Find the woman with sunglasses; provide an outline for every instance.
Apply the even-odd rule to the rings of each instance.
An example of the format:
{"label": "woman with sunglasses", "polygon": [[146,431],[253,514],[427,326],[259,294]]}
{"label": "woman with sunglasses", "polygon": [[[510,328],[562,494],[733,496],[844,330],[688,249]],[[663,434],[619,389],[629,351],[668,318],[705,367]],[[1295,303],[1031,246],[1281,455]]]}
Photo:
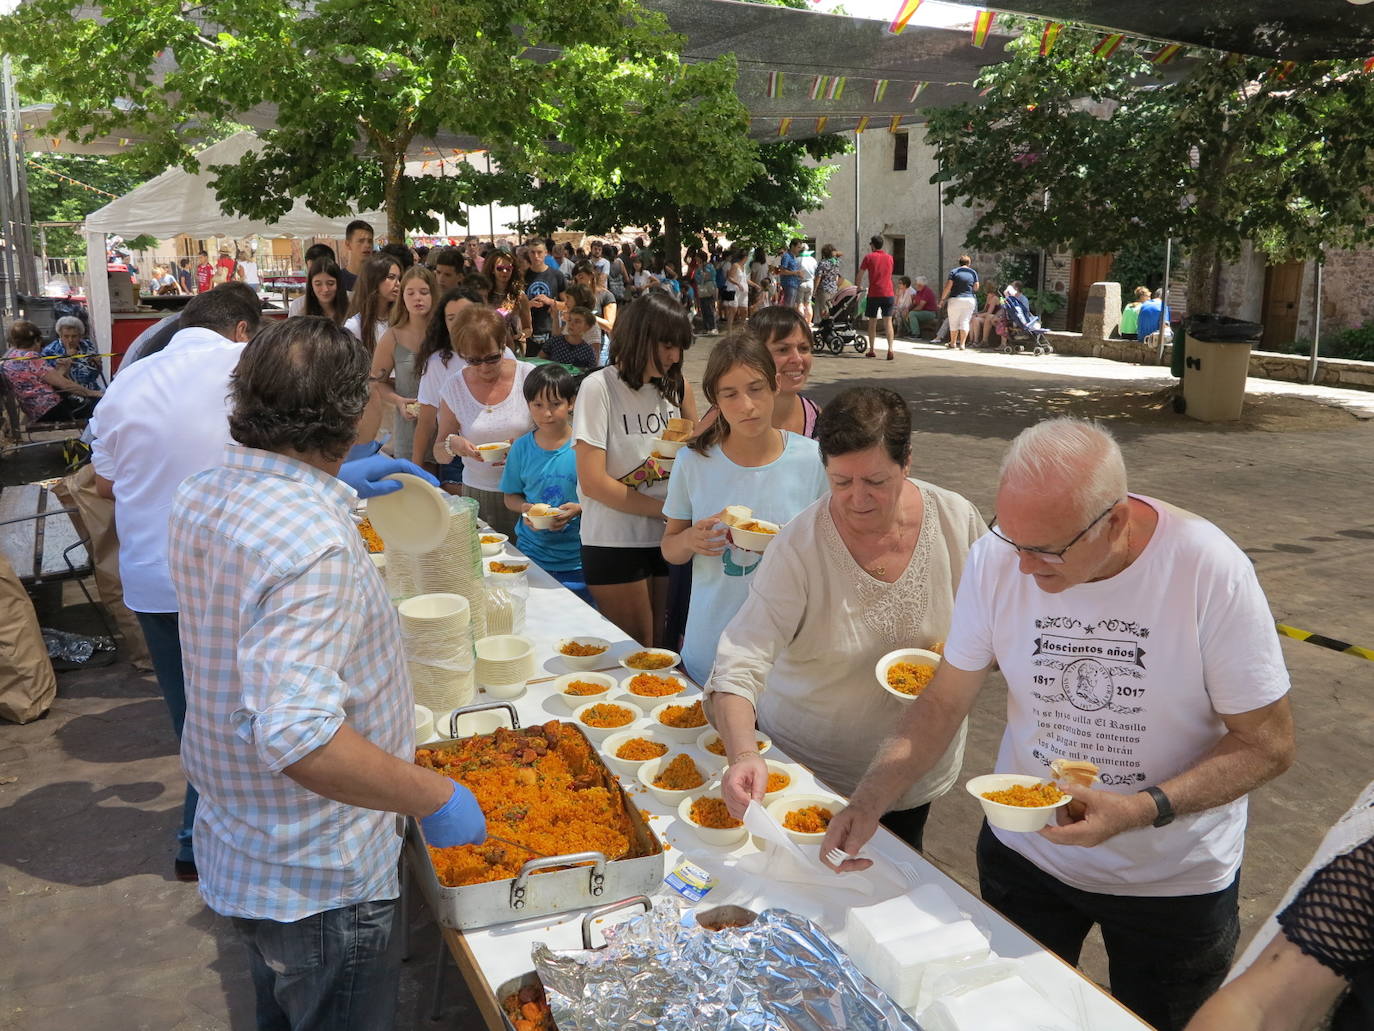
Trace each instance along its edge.
{"label": "woman with sunglasses", "polygon": [[453,351],[468,364],[442,386],[437,438],[432,454],[441,466],[456,457],[463,460],[462,494],[479,501],[479,516],[499,532],[514,538],[518,516],[506,506],[500,486],[505,459],[485,461],[481,444],[511,442],[534,428],[523,392],[524,379],[535,366],[504,356],[512,341],[507,321],[495,310],[482,306],[470,306],[460,311],[452,327]]}
{"label": "woman with sunglasses", "polygon": [[[815,432],[830,491],[783,526],[756,573],[747,599],[721,635],[707,691],[711,719],[726,746],[729,765],[722,784],[726,804],[738,817],[751,799],[761,799],[768,773],[756,750],[755,724],[839,793],[849,795],[861,779],[874,752],[909,704],[878,688],[866,674],[885,653],[900,648],[930,648],[944,642],[953,614],[955,594],[970,546],[987,530],[976,508],[959,494],[910,477],[911,419],[905,400],[890,390],[859,387],[842,392],[822,410]],[[884,825],[919,851],[931,800],[948,791],[960,772],[965,731],[962,726],[946,752],[883,818]]]}
{"label": "woman with sunglasses", "polygon": [[517,258],[508,251],[497,250],[487,260],[484,271],[490,283],[487,295],[488,303],[500,313],[509,323],[513,340],[519,345],[514,349],[523,355],[523,346],[531,331],[531,323],[528,300],[523,288],[523,272],[517,274]]}

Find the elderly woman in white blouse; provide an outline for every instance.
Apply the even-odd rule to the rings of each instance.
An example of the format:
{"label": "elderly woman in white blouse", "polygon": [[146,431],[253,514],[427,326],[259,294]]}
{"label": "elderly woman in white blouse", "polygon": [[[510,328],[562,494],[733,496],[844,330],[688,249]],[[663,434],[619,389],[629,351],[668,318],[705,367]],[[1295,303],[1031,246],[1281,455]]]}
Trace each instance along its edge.
{"label": "elderly woman in white blouse", "polygon": [[[883,653],[902,647],[927,648],[944,640],[952,617],[955,593],[970,545],[987,530],[975,507],[959,494],[909,477],[911,422],[906,404],[896,393],[882,389],[852,387],[823,409],[815,430],[831,491],[794,518],[770,545],[745,602],[723,633],[707,688],[712,722],[722,737],[730,763],[723,782],[724,800],[736,816],[763,795],[768,771],[755,748],[755,724],[830,787],[847,796],[856,787],[885,732],[901,717],[905,704],[877,685],[872,670]],[[930,802],[953,786],[961,766],[965,732],[962,727],[944,756],[884,817],[884,825],[919,850]]]}

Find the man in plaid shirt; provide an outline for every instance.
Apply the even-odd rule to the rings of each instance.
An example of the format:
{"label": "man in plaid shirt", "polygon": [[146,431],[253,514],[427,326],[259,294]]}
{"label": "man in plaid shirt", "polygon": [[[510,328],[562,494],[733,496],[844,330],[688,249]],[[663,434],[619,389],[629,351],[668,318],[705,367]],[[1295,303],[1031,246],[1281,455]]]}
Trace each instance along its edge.
{"label": "man in plaid shirt", "polygon": [[230,443],[221,465],[190,477],[179,487],[170,520],[169,563],[180,611],[188,705],[181,753],[188,777],[201,793],[195,828],[201,893],[212,910],[231,917],[248,947],[260,1028],[378,1029],[392,1026],[398,978],[394,949],[388,948],[397,904],[398,814],[420,817],[431,845],[480,843],[486,822],[469,790],[413,763],[412,701],[397,618],[349,514],[356,494],[337,476],[368,397],[369,355],[356,339],[326,319],[300,317],[271,326],[245,347],[231,381]]}

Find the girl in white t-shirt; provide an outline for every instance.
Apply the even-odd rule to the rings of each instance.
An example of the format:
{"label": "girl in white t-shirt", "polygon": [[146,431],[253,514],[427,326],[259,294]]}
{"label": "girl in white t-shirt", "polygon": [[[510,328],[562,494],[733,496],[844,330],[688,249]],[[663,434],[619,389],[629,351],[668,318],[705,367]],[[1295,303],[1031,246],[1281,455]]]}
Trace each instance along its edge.
{"label": "girl in white t-shirt", "polygon": [[663,639],[668,567],[659,549],[664,527],[663,502],[666,495],[668,471],[652,457],[655,439],[660,438],[671,417],[696,421],[696,403],[681,371],[682,355],[692,341],[691,321],[685,310],[664,292],[652,291],[628,305],[614,326],[613,364],[589,375],[582,383],[574,413],[575,448],[583,518],[581,532],[584,577],[601,613],[642,645],[660,644]]}
{"label": "girl in white t-shirt", "polygon": [[398,297],[402,270],[398,260],[390,255],[379,255],[368,260],[358,278],[350,299],[349,316],[343,326],[365,344],[371,354],[382,337],[389,327],[388,319],[391,309]]}
{"label": "girl in white t-shirt", "polygon": [[413,450],[414,432],[419,409],[417,397],[421,368],[418,363],[419,354],[435,309],[438,291],[434,273],[423,265],[414,265],[402,275],[399,296],[391,312],[388,329],[381,337],[373,356],[371,376],[383,403],[395,407],[391,453],[397,458],[409,458]]}
{"label": "girl in white t-shirt", "polygon": [[433,450],[435,460],[442,464],[456,457],[463,460],[462,495],[478,500],[480,517],[499,532],[513,538],[518,516],[507,508],[500,486],[505,456],[488,462],[481,447],[486,444],[514,441],[534,427],[523,393],[523,381],[534,366],[505,356],[512,339],[508,323],[498,312],[486,306],[471,306],[460,312],[452,328],[453,349],[468,364],[443,386],[438,418],[438,439]]}

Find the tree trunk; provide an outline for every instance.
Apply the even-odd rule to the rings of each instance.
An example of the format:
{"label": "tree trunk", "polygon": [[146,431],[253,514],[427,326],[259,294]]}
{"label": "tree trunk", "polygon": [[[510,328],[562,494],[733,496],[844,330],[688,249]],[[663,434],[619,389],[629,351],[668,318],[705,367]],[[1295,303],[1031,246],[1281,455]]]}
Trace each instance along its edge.
{"label": "tree trunk", "polygon": [[680,272],[682,268],[681,222],[679,210],[674,207],[669,207],[663,216],[662,249],[664,261],[672,264]]}
{"label": "tree trunk", "polygon": [[[1216,242],[1204,241],[1190,250],[1188,260],[1187,289],[1187,314],[1215,313],[1216,309],[1220,268],[1220,257]],[[1176,317],[1185,313],[1174,313]]]}
{"label": "tree trunk", "polygon": [[401,181],[404,174],[404,150],[397,154],[382,153],[384,184],[384,210],[387,217],[387,243],[404,243],[406,225],[401,203]]}

